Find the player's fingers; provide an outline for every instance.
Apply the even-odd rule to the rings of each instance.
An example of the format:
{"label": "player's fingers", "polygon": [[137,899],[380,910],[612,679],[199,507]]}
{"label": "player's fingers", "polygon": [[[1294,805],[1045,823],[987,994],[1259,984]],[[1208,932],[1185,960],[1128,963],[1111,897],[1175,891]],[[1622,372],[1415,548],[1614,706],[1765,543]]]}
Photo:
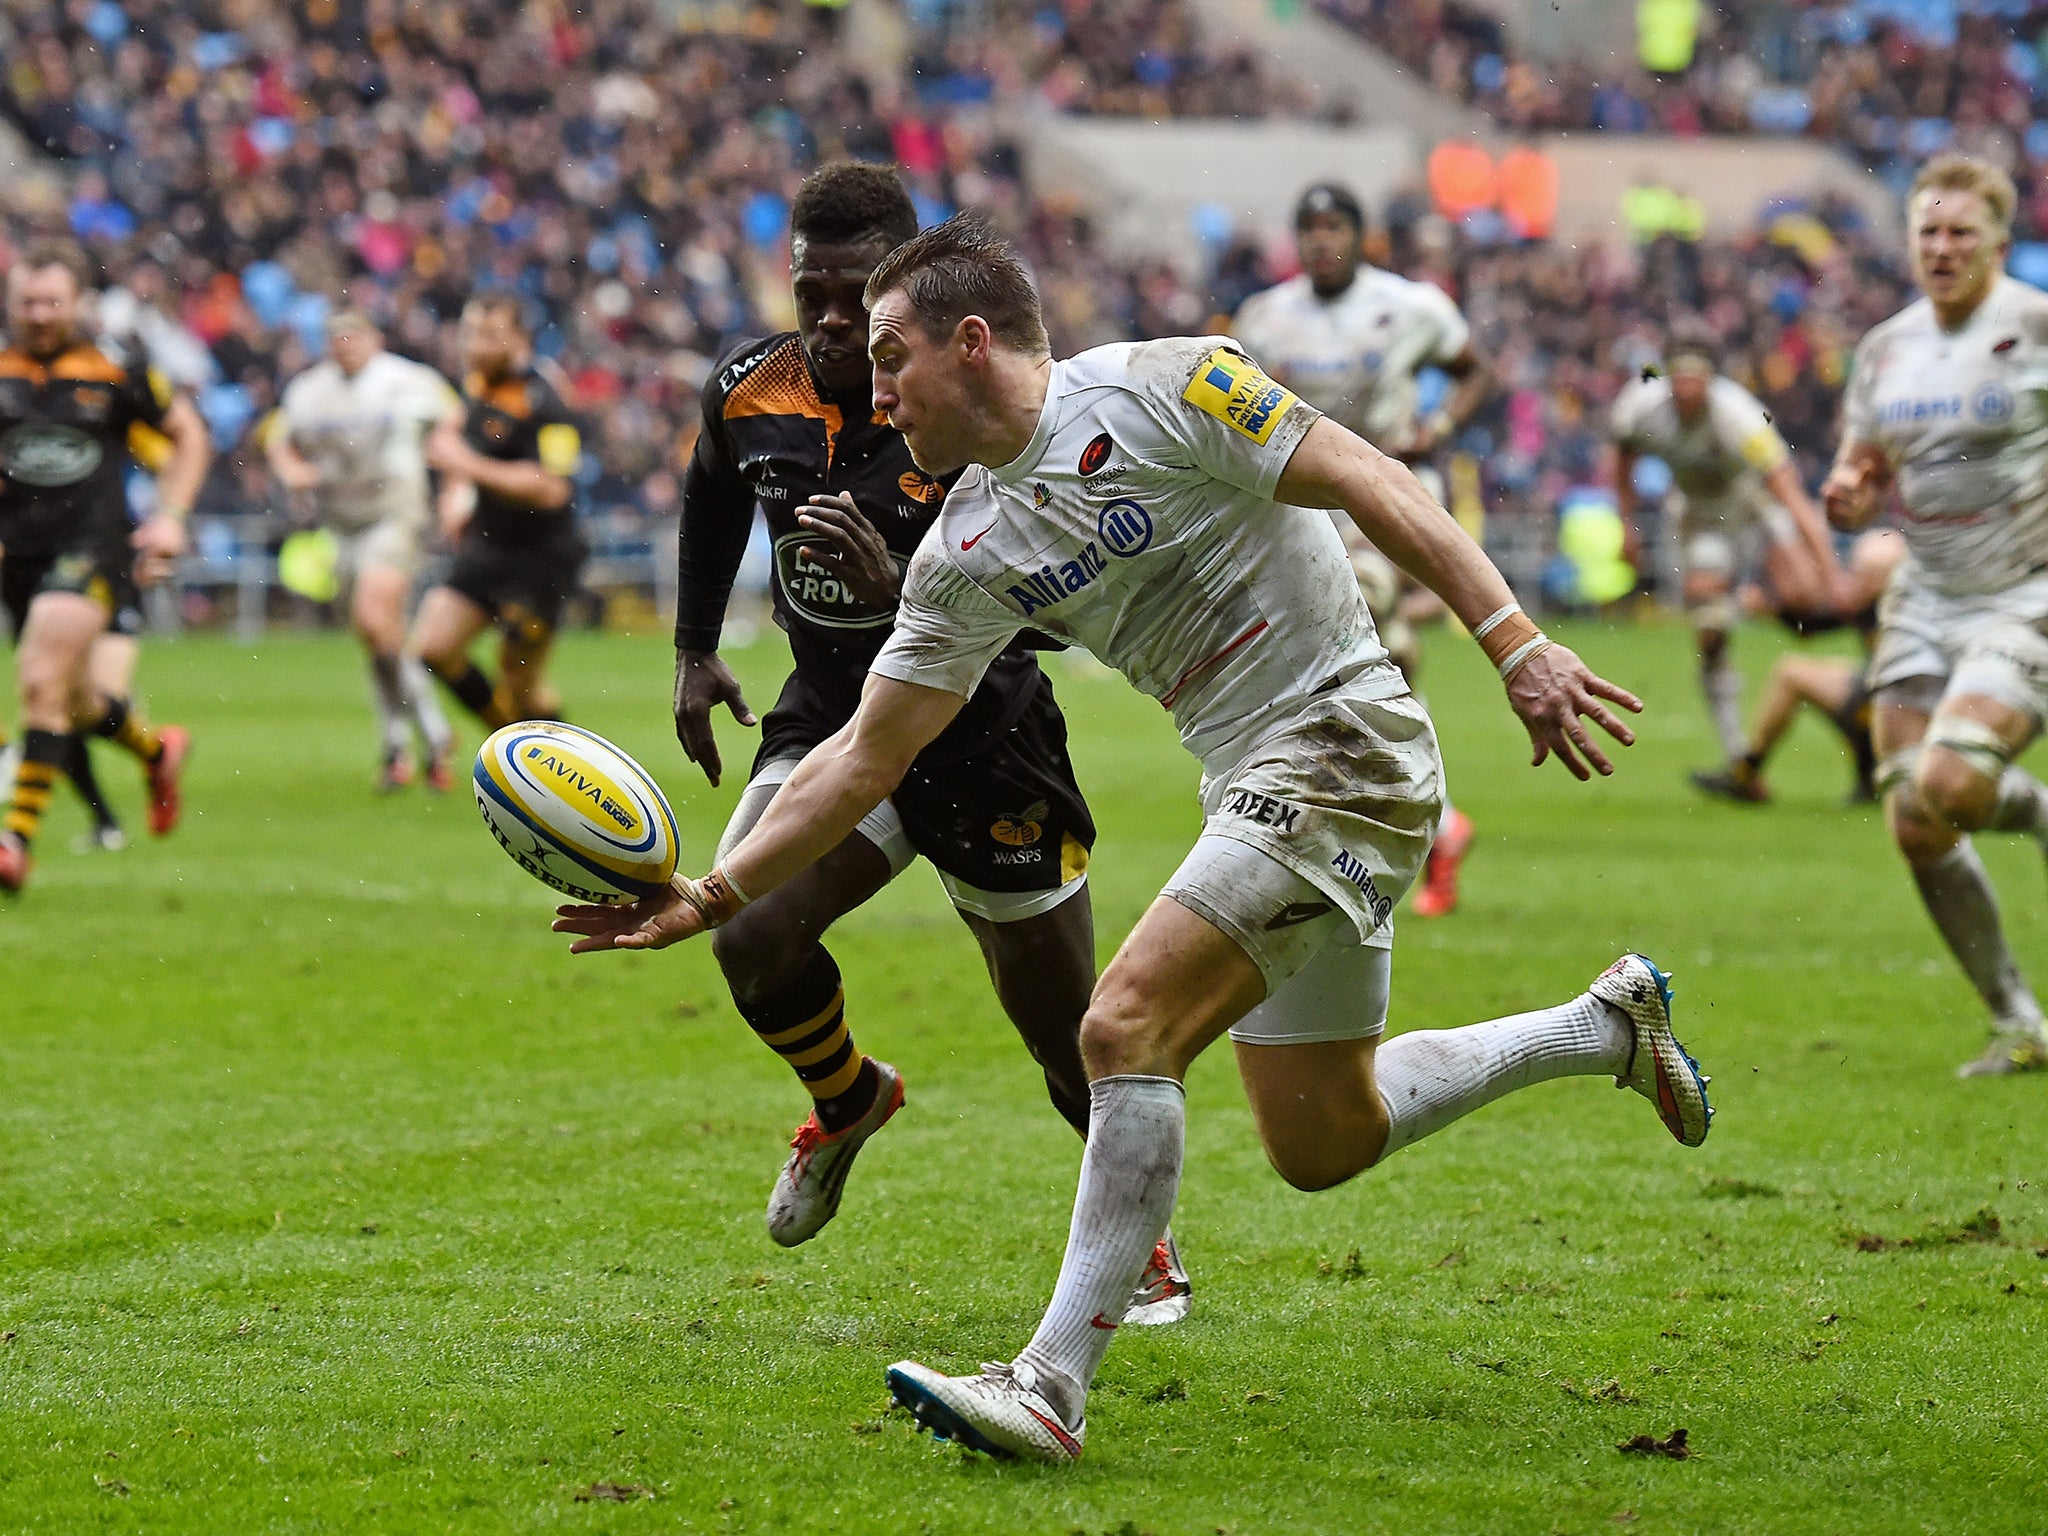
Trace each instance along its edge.
{"label": "player's fingers", "polygon": [[1582,725],[1575,718],[1567,728],[1567,735],[1585,761],[1601,776],[1612,776],[1613,765]]}
{"label": "player's fingers", "polygon": [[1644,706],[1638,697],[1595,673],[1587,672],[1584,688],[1591,693],[1620,705],[1632,713],[1641,713]]}
{"label": "player's fingers", "polygon": [[1572,745],[1565,733],[1551,726],[1549,740],[1553,755],[1578,779],[1585,782],[1590,776],[1589,771],[1572,750]]}
{"label": "player's fingers", "polygon": [[1635,738],[1632,729],[1596,699],[1589,696],[1580,701],[1578,708],[1580,713],[1593,720],[1612,737],[1626,746],[1633,746]]}

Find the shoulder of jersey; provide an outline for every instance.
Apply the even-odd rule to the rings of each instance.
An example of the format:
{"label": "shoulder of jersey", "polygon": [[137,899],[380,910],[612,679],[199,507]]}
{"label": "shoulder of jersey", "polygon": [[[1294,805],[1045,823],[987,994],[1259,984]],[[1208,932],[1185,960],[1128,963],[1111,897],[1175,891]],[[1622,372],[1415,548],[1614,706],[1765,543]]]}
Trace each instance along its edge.
{"label": "shoulder of jersey", "polygon": [[1610,417],[1620,419],[1649,409],[1669,395],[1669,381],[1661,375],[1646,376],[1639,375],[1624,385],[1615,398],[1610,409]]}
{"label": "shoulder of jersey", "polygon": [[778,332],[764,337],[742,342],[722,357],[713,373],[716,391],[720,396],[728,394],[764,363],[787,346],[800,344],[796,332]]}
{"label": "shoulder of jersey", "polygon": [[1724,401],[1740,405],[1761,405],[1754,393],[1738,381],[1723,374],[1716,374],[1710,386],[1710,394]]}

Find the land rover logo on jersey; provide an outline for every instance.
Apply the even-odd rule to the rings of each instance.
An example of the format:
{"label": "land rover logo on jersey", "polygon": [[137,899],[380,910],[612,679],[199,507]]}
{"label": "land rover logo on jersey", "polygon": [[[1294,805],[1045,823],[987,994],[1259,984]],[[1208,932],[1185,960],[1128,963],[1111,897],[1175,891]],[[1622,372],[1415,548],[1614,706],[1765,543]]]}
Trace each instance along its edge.
{"label": "land rover logo on jersey", "polygon": [[1078,473],[1085,478],[1094,475],[1104,467],[1114,450],[1114,442],[1110,433],[1103,432],[1091,440],[1084,448],[1078,460]]}
{"label": "land rover logo on jersey", "polygon": [[1133,500],[1120,499],[1104,505],[1098,520],[1098,536],[1110,553],[1123,558],[1135,556],[1149,546],[1153,536],[1153,525],[1149,514],[1143,506]]}
{"label": "land rover logo on jersey", "polygon": [[1979,422],[1988,425],[2000,425],[2010,420],[2014,410],[2014,396],[2004,385],[1992,383],[1982,386],[1971,398],[1972,413]]}
{"label": "land rover logo on jersey", "polygon": [[0,439],[0,472],[10,479],[39,488],[59,488],[78,484],[90,476],[101,464],[104,453],[101,443],[77,428],[60,424],[32,422],[17,426]]}
{"label": "land rover logo on jersey", "polygon": [[776,580],[792,612],[806,621],[828,628],[861,629],[889,624],[891,611],[856,598],[836,573],[800,554],[801,548],[814,537],[798,531],[779,537],[774,544]]}

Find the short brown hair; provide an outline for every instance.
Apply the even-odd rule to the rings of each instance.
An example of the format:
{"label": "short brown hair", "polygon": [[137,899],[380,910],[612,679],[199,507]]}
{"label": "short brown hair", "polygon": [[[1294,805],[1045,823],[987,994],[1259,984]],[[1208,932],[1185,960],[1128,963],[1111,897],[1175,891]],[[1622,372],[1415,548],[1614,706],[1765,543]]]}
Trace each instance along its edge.
{"label": "short brown hair", "polygon": [[475,294],[468,299],[464,307],[466,311],[475,311],[482,317],[497,316],[507,319],[521,336],[530,335],[526,321],[524,304],[517,295],[501,291],[490,291]]}
{"label": "short brown hair", "polygon": [[55,266],[71,274],[80,293],[92,286],[93,266],[83,248],[73,240],[59,237],[45,237],[33,241],[20,253],[16,265],[23,270],[43,270]]}
{"label": "short brown hair", "polygon": [[2017,193],[2014,183],[2006,172],[1987,161],[1960,153],[1946,153],[1931,159],[1920,170],[1909,188],[1908,205],[1924,191],[1973,191],[1981,196],[1992,219],[2002,232],[2009,232],[2017,204]]}
{"label": "short brown hair", "polygon": [[969,314],[981,317],[1004,347],[1036,356],[1050,352],[1040,302],[1027,269],[1010,244],[999,236],[985,216],[971,211],[960,213],[896,246],[878,265],[866,286],[864,300],[870,312],[884,295],[901,288],[924,330],[933,337],[947,337]]}

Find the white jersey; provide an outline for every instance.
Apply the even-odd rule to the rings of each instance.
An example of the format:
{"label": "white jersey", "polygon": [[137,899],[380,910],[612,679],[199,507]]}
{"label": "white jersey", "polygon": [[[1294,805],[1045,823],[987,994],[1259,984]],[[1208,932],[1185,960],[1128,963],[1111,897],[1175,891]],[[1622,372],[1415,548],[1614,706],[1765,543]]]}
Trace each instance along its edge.
{"label": "white jersey", "polygon": [[1880,448],[1893,469],[1909,556],[1901,577],[1955,596],[2001,592],[2048,568],[2048,294],[2003,275],[1961,329],[1945,332],[1925,297],[1872,330],[1858,346],[1845,407],[1845,436]]}
{"label": "white jersey", "polygon": [[351,379],[331,360],[321,362],[295,378],[283,393],[277,427],[322,474],[313,494],[321,521],[343,531],[357,531],[387,520],[424,525],[429,511],[429,481],[421,443],[432,426],[460,408],[460,399],[449,382],[431,368],[390,353],[378,353]]}
{"label": "white jersey", "polygon": [[1734,380],[1716,375],[1708,387],[1705,409],[1691,422],[1681,420],[1668,378],[1654,378],[1632,381],[1615,399],[1609,413],[1609,435],[1622,449],[1663,459],[1692,511],[1717,508],[1737,499],[1753,503],[1759,479],[1789,461],[1789,451],[1763,404]]}
{"label": "white jersey", "polygon": [[1451,364],[1467,350],[1471,331],[1451,297],[1433,285],[1365,265],[1341,294],[1329,299],[1319,298],[1305,274],[1247,298],[1231,327],[1244,350],[1279,382],[1383,450],[1402,447],[1414,436],[1418,372],[1428,364]]}
{"label": "white jersey", "polygon": [[970,467],[956,484],[911,561],[892,637],[871,666],[879,675],[968,696],[993,658],[1022,627],[1037,628],[1086,648],[1172,711],[1184,744],[1214,772],[1231,766],[1263,724],[1339,681],[1356,682],[1363,697],[1392,698],[1406,691],[1381,645],[1329,514],[1274,503],[1283,468],[1320,412],[1260,373],[1232,341],[1212,336],[1104,346],[1054,364],[1037,432],[1017,459],[998,468]]}

